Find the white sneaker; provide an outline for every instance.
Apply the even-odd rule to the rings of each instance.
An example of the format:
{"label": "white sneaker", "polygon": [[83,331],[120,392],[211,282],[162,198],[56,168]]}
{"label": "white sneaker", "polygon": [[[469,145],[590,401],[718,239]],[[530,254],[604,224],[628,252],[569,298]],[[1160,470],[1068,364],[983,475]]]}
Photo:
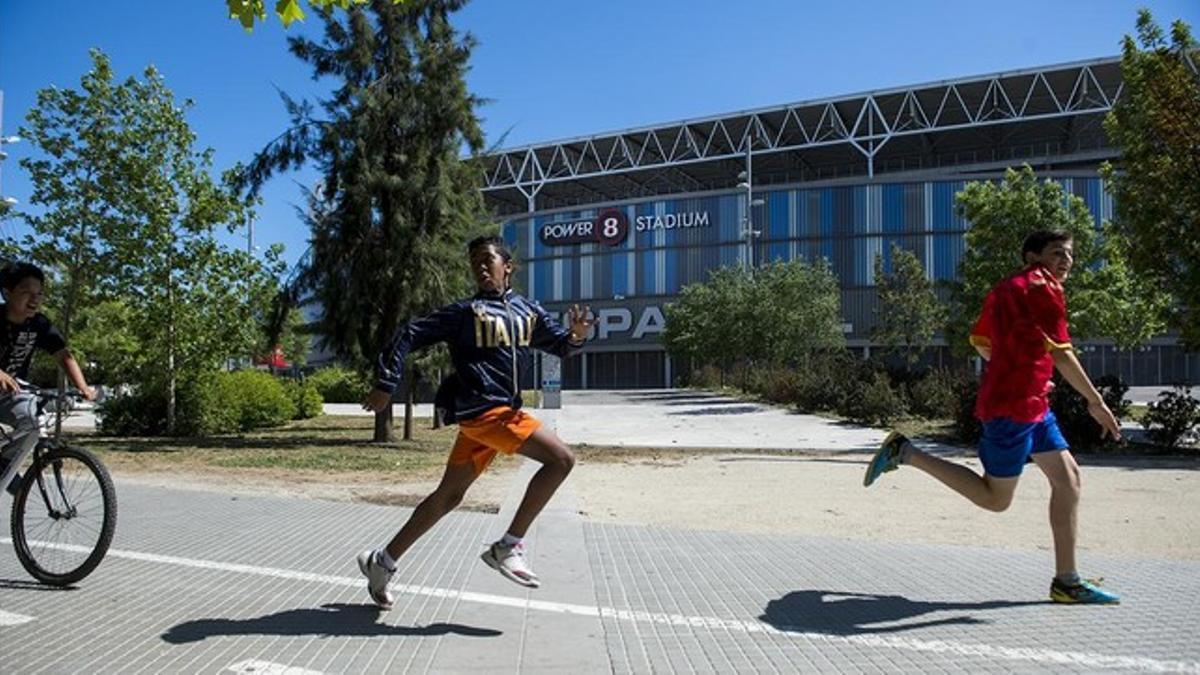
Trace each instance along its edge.
{"label": "white sneaker", "polygon": [[368,578],[368,591],[371,598],[377,606],[384,610],[392,609],[394,598],[387,588],[394,572],[389,570],[380,563],[374,550],[368,550],[361,553],[357,556],[358,566],[363,575]]}
{"label": "white sneaker", "polygon": [[510,547],[506,547],[497,542],[491,545],[481,556],[482,560],[505,577],[514,582],[527,587],[536,588],[540,586],[540,581],[537,576],[529,566],[524,556],[523,543],[518,543]]}

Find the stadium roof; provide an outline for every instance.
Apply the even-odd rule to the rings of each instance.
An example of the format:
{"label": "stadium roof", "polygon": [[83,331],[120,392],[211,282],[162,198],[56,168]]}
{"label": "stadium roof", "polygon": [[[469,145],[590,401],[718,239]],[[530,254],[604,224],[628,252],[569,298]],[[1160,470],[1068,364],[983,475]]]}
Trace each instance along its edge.
{"label": "stadium roof", "polygon": [[840,179],[899,178],[903,175],[967,173],[1026,161],[1037,167],[1069,168],[1073,164],[1090,165],[1114,155],[1100,124],[1123,90],[1118,56],[787,104],[499,150],[485,157],[485,198],[501,215],[650,196],[735,188],[751,152],[754,186]]}

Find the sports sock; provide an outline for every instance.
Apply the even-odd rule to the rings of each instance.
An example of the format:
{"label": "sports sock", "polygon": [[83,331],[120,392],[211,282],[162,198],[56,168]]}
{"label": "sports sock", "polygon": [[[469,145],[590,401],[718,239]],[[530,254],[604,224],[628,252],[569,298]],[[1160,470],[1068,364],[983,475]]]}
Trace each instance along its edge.
{"label": "sports sock", "polygon": [[1080,584],[1082,580],[1077,571],[1071,571],[1073,572],[1064,573],[1056,575],[1056,579],[1061,583],[1067,586],[1075,586]]}
{"label": "sports sock", "polygon": [[388,571],[393,572],[396,570],[396,561],[390,556],[385,548],[381,548],[376,553],[377,562],[387,569]]}
{"label": "sports sock", "polygon": [[522,542],[522,538],[513,536],[507,532],[498,542],[503,548],[510,548]]}

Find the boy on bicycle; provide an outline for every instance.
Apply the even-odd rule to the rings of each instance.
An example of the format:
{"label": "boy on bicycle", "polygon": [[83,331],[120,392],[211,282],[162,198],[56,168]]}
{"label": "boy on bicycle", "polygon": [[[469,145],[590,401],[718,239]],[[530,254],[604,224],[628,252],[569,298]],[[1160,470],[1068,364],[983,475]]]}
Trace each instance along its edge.
{"label": "boy on bicycle", "polygon": [[5,318],[0,333],[0,422],[12,428],[7,442],[0,450],[0,477],[4,477],[9,462],[20,461],[36,444],[39,438],[36,397],[22,392],[18,380],[27,379],[35,348],[50,353],[74,385],[87,400],[94,400],[95,393],[88,385],[78,364],[67,347],[64,338],[45,315],[38,311],[44,298],[45,277],[41,269],[29,263],[14,263],[0,270],[0,288],[4,301],[0,306],[0,314]]}

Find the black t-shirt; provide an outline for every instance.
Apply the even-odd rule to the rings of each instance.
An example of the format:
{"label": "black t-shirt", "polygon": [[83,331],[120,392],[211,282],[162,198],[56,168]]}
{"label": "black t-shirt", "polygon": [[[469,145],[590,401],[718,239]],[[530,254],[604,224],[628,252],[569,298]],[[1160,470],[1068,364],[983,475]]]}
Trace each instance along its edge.
{"label": "black t-shirt", "polygon": [[0,304],[0,320],[3,324],[0,334],[0,370],[15,378],[27,379],[35,347],[52,354],[57,352],[66,346],[64,338],[45,315],[39,313],[22,323],[13,323],[7,319],[7,308],[5,304]]}

